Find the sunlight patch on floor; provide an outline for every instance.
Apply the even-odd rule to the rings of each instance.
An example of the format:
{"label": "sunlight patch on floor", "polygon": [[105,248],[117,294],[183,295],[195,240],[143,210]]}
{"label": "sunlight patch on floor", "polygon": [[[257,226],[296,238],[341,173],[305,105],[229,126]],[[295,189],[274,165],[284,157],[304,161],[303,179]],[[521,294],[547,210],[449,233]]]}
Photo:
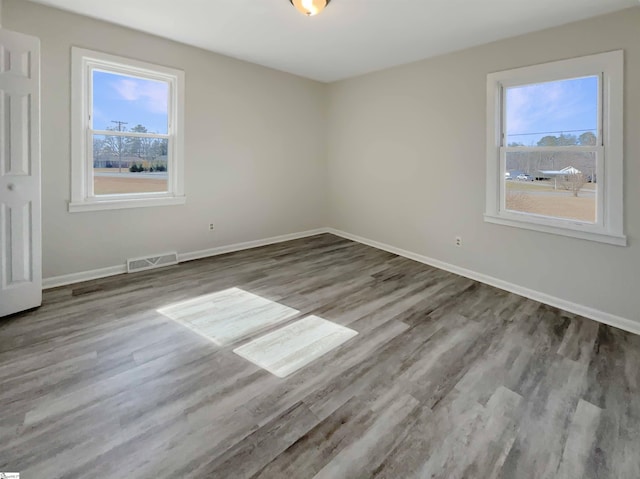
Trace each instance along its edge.
{"label": "sunlight patch on floor", "polygon": [[263,336],[235,349],[235,353],[278,377],[283,378],[305,366],[341,345],[358,334],[356,331],[316,316],[309,316]]}
{"label": "sunlight patch on floor", "polygon": [[226,346],[275,325],[285,321],[297,315],[300,311],[235,287],[168,305],[157,310],[161,314],[183,325],[220,346]]}

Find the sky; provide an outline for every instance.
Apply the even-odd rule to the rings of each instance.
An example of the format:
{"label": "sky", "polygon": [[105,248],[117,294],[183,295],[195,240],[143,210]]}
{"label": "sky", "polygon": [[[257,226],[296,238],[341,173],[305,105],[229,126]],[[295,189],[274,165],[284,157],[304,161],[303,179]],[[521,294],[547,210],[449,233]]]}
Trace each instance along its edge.
{"label": "sky", "polygon": [[168,105],[169,87],[168,83],[93,70],[93,129],[102,130],[118,126],[111,121],[123,121],[129,123],[122,126],[128,130],[139,124],[144,125],[149,132],[166,134],[168,130]]}
{"label": "sky", "polygon": [[517,142],[522,143],[526,146],[534,145],[543,137],[548,135],[559,136],[561,132],[580,131],[568,133],[578,136],[586,131],[597,132],[598,85],[598,76],[566,80],[508,88],[506,95],[507,143]]}
{"label": "sky", "polygon": [[[527,146],[534,145],[545,135],[559,136],[563,132],[578,136],[585,131],[596,132],[597,124],[598,76],[581,78],[508,88],[506,93],[507,143],[518,142]],[[93,109],[94,129],[104,129],[118,127],[113,121],[126,121],[125,129],[130,129],[139,124],[145,125],[149,132],[168,133],[168,83],[94,70],[93,75]]]}

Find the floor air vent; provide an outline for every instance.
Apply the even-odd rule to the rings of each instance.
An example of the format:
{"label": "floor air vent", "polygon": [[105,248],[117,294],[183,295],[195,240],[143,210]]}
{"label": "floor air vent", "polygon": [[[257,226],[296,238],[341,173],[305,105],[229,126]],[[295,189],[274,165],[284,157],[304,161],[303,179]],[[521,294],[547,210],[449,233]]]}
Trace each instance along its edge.
{"label": "floor air vent", "polygon": [[129,273],[147,270],[177,264],[178,262],[177,253],[167,253],[162,255],[128,259],[127,262],[127,272]]}

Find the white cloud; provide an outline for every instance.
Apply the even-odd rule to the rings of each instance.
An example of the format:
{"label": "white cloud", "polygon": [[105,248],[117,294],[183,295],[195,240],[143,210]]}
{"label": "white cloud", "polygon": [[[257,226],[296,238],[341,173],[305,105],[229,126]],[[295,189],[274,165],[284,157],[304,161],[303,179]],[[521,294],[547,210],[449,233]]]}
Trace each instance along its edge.
{"label": "white cloud", "polygon": [[139,79],[129,78],[123,78],[113,83],[113,87],[122,99],[129,101],[141,102],[142,106],[149,112],[154,113],[167,113],[168,109],[168,85],[165,83]]}
{"label": "white cloud", "polygon": [[572,129],[587,128],[591,126],[582,124],[593,117],[595,96],[590,96],[580,81],[567,80],[519,87],[509,89],[507,103],[507,117],[509,130],[511,134],[553,129]]}

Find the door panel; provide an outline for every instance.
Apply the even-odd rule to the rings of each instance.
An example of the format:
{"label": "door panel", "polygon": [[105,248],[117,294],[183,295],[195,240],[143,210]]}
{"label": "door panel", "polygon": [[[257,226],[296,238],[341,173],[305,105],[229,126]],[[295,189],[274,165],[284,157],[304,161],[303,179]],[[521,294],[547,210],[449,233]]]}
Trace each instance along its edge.
{"label": "door panel", "polygon": [[0,152],[0,161],[3,175],[29,175],[31,162],[30,134],[31,128],[31,94],[13,94],[0,90],[0,107],[4,112],[0,121],[0,140],[3,146]]}
{"label": "door panel", "polygon": [[31,202],[13,208],[3,205],[5,209],[5,215],[6,227],[10,241],[6,241],[7,247],[7,256],[8,260],[5,265],[6,269],[5,275],[7,287],[19,285],[20,283],[31,282],[33,278],[33,271],[32,267],[31,256],[28,245],[23,242],[23,238],[29,238],[32,236],[31,229],[32,218],[31,217]]}
{"label": "door panel", "polygon": [[[34,60],[32,57],[33,53],[39,55],[38,51],[33,51],[33,44],[28,44],[29,38],[33,39],[36,37],[31,37],[6,30],[2,30],[8,34],[2,36],[0,48],[0,73],[9,73],[29,79],[32,77],[32,64]],[[39,44],[35,49],[39,51]]]}
{"label": "door panel", "polygon": [[40,158],[40,104],[39,39],[0,28],[0,241],[2,245],[0,249],[0,316],[39,306],[42,298],[41,249]]}

